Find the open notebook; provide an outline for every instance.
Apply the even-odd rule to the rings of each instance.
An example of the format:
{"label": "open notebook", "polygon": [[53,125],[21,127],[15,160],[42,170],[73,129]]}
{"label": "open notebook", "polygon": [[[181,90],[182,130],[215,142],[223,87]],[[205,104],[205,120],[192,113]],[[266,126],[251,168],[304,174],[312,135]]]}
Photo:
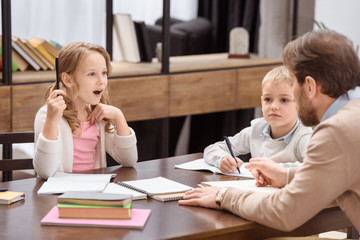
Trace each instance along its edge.
{"label": "open notebook", "polygon": [[249,163],[246,163],[246,162],[241,165],[240,170],[240,174],[236,171],[232,173],[224,173],[220,171],[220,169],[205,162],[206,161],[203,158],[195,160],[192,161],[177,165],[175,165],[175,168],[187,170],[205,170],[210,171],[214,173],[226,175],[233,176],[248,178],[254,178],[249,170],[247,170],[244,166]]}
{"label": "open notebook", "polygon": [[148,196],[154,199],[165,202],[168,201],[181,200],[185,192],[192,189],[192,187],[183,184],[163,177],[157,177],[153,178],[146,179],[129,181],[117,182],[108,184],[103,192],[108,193],[119,193],[132,194],[134,199],[144,199]]}
{"label": "open notebook", "polygon": [[116,174],[77,174],[69,173],[57,172],[53,177],[49,177],[45,183],[40,188],[37,193],[40,194],[58,194],[63,193],[69,191],[83,191],[98,192],[102,192],[106,186],[110,181],[111,178],[116,176]]}

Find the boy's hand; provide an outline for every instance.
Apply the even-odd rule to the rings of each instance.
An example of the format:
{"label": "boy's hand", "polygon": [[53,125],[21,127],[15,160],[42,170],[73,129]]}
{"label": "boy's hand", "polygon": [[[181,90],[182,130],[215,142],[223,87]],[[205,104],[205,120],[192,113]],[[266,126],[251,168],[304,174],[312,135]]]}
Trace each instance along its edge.
{"label": "boy's hand", "polygon": [[239,167],[240,168],[243,163],[243,161],[236,157],[237,163],[237,165],[234,159],[231,155],[228,155],[224,157],[221,160],[220,164],[220,168],[221,172],[226,173],[232,173],[236,171],[237,169],[235,168]]}

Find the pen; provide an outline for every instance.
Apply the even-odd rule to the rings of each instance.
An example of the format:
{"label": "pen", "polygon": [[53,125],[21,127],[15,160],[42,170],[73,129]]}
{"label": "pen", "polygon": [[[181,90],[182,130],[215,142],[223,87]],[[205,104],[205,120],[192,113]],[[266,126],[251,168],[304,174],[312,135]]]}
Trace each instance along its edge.
{"label": "pen", "polygon": [[55,61],[56,65],[55,63],[56,67],[56,89],[60,89],[59,82],[59,70],[58,63],[58,59],[56,56]]}
{"label": "pen", "polygon": [[[224,136],[224,139],[226,143],[231,155],[234,159],[237,165],[237,163],[238,163],[232,150],[232,148],[229,140],[227,136]],[[240,175],[241,173],[239,167],[237,167],[237,169],[239,173]]]}
{"label": "pen", "polygon": [[7,188],[2,188],[1,186],[0,191],[0,192],[4,192],[8,190]]}

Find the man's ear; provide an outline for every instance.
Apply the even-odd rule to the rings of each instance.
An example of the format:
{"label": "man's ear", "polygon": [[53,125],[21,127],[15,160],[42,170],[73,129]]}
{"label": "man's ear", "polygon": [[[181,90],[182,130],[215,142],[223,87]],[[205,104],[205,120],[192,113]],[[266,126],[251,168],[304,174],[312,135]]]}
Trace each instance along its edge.
{"label": "man's ear", "polygon": [[73,85],[73,81],[72,77],[68,74],[64,72],[61,75],[61,79],[63,83],[67,88],[71,88]]}
{"label": "man's ear", "polygon": [[317,83],[314,78],[310,76],[306,76],[304,84],[304,89],[306,94],[307,93],[310,99],[316,97],[320,90],[320,86]]}

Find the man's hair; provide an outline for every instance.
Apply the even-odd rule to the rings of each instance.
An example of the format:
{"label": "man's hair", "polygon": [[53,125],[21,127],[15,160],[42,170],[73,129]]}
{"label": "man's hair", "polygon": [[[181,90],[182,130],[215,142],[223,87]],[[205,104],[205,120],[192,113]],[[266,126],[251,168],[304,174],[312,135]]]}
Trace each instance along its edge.
{"label": "man's hair", "polygon": [[292,86],[293,84],[289,76],[289,74],[287,68],[284,66],[278,66],[280,67],[276,67],[269,71],[265,76],[262,81],[262,86],[263,88],[266,83],[273,83],[277,84],[284,83],[290,85],[288,86]]}
{"label": "man's hair", "polygon": [[288,43],[283,52],[283,60],[285,65],[290,71],[294,73],[299,84],[303,85],[306,77],[311,76],[322,87],[322,93],[328,95],[329,97],[336,98],[344,94],[349,90],[354,88],[360,85],[360,63],[359,58],[353,47],[352,42],[343,35],[334,31],[328,30],[318,30],[309,32],[293,41]]}

